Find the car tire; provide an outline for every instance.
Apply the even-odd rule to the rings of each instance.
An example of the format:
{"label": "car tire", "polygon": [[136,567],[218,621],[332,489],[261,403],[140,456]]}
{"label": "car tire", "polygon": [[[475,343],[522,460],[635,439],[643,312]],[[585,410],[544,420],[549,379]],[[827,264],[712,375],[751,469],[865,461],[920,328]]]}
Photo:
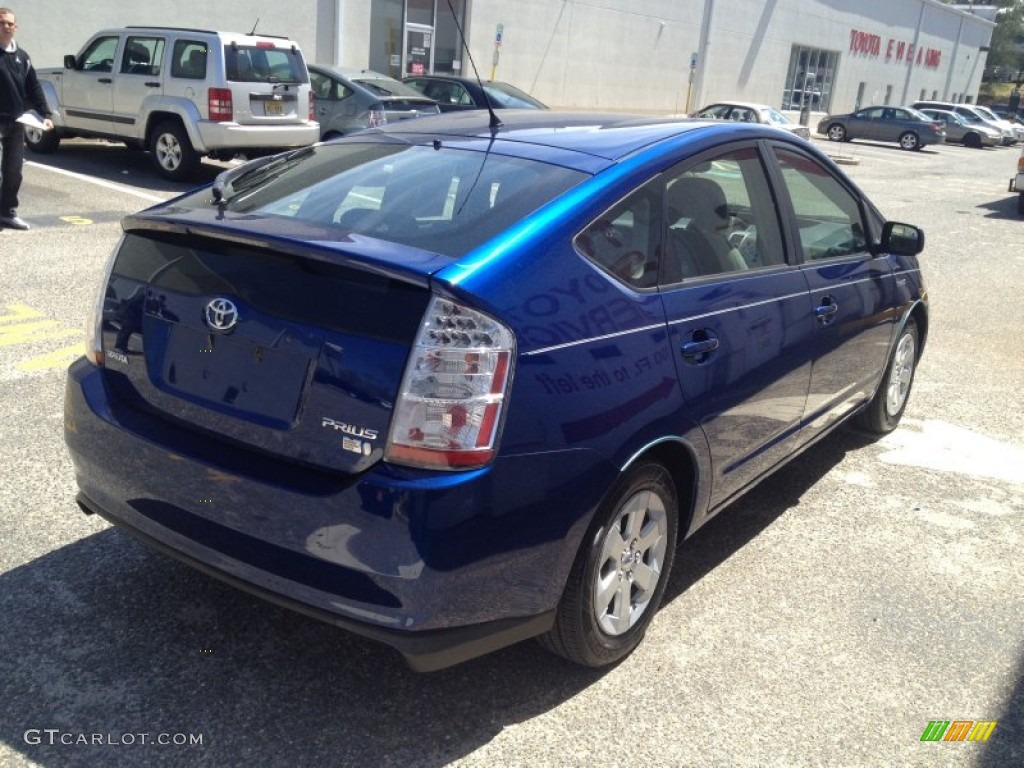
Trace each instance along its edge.
{"label": "car tire", "polygon": [[676,489],[668,470],[659,463],[647,462],[630,469],[616,484],[602,503],[577,555],[552,628],[538,639],[547,650],[583,666],[598,667],[612,664],[626,657],[639,644],[661,601],[674,559],[677,536],[678,506]]}
{"label": "car tire", "polygon": [[910,317],[902,328],[880,384],[874,396],[865,409],[858,414],[856,422],[858,426],[870,433],[881,435],[891,432],[898,426],[908,401],[918,358],[919,344],[919,334],[916,321]]}
{"label": "car tire", "polygon": [[193,147],[184,128],[177,121],[167,121],[158,125],[150,137],[149,148],[158,173],[169,180],[176,181],[188,180],[195,174],[200,162],[200,157]]}
{"label": "car tire", "polygon": [[829,126],[826,133],[830,141],[843,142],[848,141],[847,136],[847,131],[843,125],[836,123]]}
{"label": "car tire", "polygon": [[963,139],[963,144],[968,147],[978,149],[983,147],[980,135],[973,133],[967,133]]}
{"label": "car tire", "polygon": [[1017,209],[1019,215],[1024,216],[1024,190],[1018,195],[1018,202]]}
{"label": "car tire", "polygon": [[320,140],[323,142],[329,141],[340,138],[344,135],[340,132],[336,131],[332,131],[322,136]]}
{"label": "car tire", "polygon": [[32,151],[41,154],[49,154],[55,152],[59,145],[60,141],[60,135],[56,129],[46,130],[35,128],[26,127],[24,131],[25,143],[27,148]]}
{"label": "car tire", "polygon": [[919,137],[912,131],[907,131],[900,135],[898,141],[901,148],[910,151],[915,151],[921,148]]}

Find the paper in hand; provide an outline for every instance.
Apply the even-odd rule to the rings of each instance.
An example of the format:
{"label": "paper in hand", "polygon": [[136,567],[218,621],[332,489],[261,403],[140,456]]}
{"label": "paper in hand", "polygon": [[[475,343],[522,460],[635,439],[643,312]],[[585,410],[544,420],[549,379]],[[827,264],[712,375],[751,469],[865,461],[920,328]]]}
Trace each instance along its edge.
{"label": "paper in hand", "polygon": [[35,128],[41,130],[46,130],[43,117],[36,110],[30,110],[21,115],[16,121],[28,127]]}

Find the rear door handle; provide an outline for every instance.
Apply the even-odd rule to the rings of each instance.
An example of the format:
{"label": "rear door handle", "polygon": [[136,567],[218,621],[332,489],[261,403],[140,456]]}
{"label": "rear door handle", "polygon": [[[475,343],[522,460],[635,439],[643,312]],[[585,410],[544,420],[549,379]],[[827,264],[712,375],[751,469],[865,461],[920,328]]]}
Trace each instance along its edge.
{"label": "rear door handle", "polygon": [[148,81],[143,84],[148,87],[160,87],[160,82],[154,81]]}
{"label": "rear door handle", "polygon": [[99,83],[108,84],[112,83],[112,79],[110,78],[100,78],[96,81]]}
{"label": "rear door handle", "polygon": [[838,306],[831,297],[825,297],[820,304],[814,310],[815,317],[822,325],[826,325],[831,322],[838,311]]}

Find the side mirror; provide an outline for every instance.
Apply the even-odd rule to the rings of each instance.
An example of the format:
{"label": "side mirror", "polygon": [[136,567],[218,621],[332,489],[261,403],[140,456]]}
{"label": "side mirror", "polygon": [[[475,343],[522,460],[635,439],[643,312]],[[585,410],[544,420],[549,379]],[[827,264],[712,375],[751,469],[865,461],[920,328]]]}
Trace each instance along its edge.
{"label": "side mirror", "polygon": [[923,250],[925,242],[925,235],[923,230],[915,226],[897,222],[886,222],[883,227],[879,248],[879,252],[910,256],[919,254]]}
{"label": "side mirror", "polygon": [[64,69],[75,70],[77,67],[76,56],[72,54],[64,55]]}

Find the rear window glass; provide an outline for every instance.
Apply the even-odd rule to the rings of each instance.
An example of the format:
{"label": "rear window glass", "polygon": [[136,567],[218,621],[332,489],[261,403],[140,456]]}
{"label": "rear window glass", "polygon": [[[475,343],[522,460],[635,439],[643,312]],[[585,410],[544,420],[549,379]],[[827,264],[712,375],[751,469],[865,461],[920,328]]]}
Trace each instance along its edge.
{"label": "rear window glass", "polygon": [[[339,229],[339,236],[353,232],[458,258],[493,237],[586,178],[587,174],[537,161],[502,155],[492,151],[472,151],[437,143],[437,147],[400,144],[348,142],[318,146],[303,153],[303,157],[287,164],[254,189],[236,194],[227,204],[230,211],[288,217]],[[244,189],[246,178],[238,178],[237,188]]]}
{"label": "rear window glass", "polygon": [[300,83],[308,81],[306,66],[300,52],[290,47],[273,48],[256,46],[233,46],[229,45],[224,47],[227,80],[237,82],[289,83]]}

